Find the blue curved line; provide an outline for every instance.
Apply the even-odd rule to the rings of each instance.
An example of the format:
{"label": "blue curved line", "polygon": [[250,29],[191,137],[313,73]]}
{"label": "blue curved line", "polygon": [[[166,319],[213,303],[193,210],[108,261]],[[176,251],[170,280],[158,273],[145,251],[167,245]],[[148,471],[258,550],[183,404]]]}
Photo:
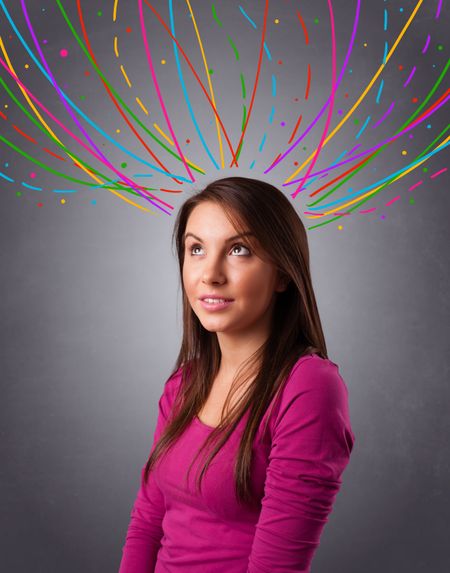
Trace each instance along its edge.
{"label": "blue curved line", "polygon": [[[172,40],[179,79],[190,115],[195,127],[196,131],[205,150],[217,170],[221,169],[212,155],[201,132],[193,111],[184,80],[178,52],[179,51],[175,41]],[[176,37],[174,25],[173,8],[173,0],[169,0],[170,25],[173,36]]]}
{"label": "blue curved line", "polygon": [[[146,165],[152,169],[166,176],[172,177],[191,183],[192,181],[186,177],[167,172],[156,166],[140,158],[113,139],[88,117],[83,112],[65,93],[62,89],[60,89],[61,93],[69,105],[90,125],[114,145],[120,148],[123,152],[132,157],[137,161]],[[53,84],[49,76],[28,46],[12,19],[3,1],[4,0],[0,0],[0,4],[11,26],[24,47],[41,72],[53,87]]]}

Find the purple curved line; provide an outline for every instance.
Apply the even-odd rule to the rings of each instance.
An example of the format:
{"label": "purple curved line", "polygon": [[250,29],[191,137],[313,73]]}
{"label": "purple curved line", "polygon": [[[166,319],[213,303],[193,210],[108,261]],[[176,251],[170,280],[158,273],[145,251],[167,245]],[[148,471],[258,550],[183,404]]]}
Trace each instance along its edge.
{"label": "purple curved line", "polygon": [[333,112],[336,89],[336,43],[334,19],[332,4],[331,0],[328,0],[328,5],[330,20],[332,43],[332,85],[330,99],[330,104],[328,112],[328,116],[326,122],[320,141],[313,158],[308,168],[297,189],[291,196],[294,199],[303,187],[303,183],[311,172],[314,166],[317,161],[324,144],[328,130],[330,125]]}
{"label": "purple curved line", "polygon": [[422,54],[425,54],[429,46],[431,37],[429,33],[426,40],[426,42],[423,49],[422,50]]}
{"label": "purple curved line", "polygon": [[372,124],[372,128],[375,128],[379,126],[388,116],[392,111],[395,105],[395,101],[393,101],[390,105],[388,109],[382,117],[373,125]]}
{"label": "purple curved line", "polygon": [[[336,164],[331,165],[324,169],[308,175],[308,178],[315,177],[325,172],[331,171],[343,165],[367,155],[383,146],[384,145],[390,143],[419,125],[437,111],[441,107],[450,100],[450,94],[446,98],[427,113],[421,117],[420,121],[415,122],[397,134],[392,137],[387,139],[373,147],[361,153]],[[282,186],[287,186],[292,185],[300,181],[300,177],[299,179],[291,181],[287,183],[283,183]]]}
{"label": "purple curved line", "polygon": [[410,82],[416,70],[416,66],[413,66],[413,67],[406,81],[403,86],[403,88],[407,87],[407,86]]}
{"label": "purple curved line", "polygon": [[[264,171],[264,175],[268,173],[292,152],[297,145],[301,142],[316,124],[322,116],[330,102],[332,96],[330,96],[316,117],[297,140],[280,156],[276,162],[275,162]],[[361,0],[357,0],[357,4],[354,22],[351,37],[343,65],[336,83],[336,91],[339,87],[343,77],[352,51],[358,25]]]}
{"label": "purple curved line", "polygon": [[440,15],[442,4],[442,0],[439,0],[439,1],[435,17],[435,19],[438,19]]}
{"label": "purple curved line", "polygon": [[32,38],[41,60],[45,68],[51,79],[53,86],[57,92],[66,110],[72,119],[83,134],[86,139],[103,159],[104,164],[117,174],[119,176],[120,180],[126,182],[141,195],[141,197],[166,213],[170,214],[152,201],[149,197],[142,193],[133,181],[129,179],[112,165],[90,137],[71,110],[69,106],[67,105],[66,100],[59,87],[57,82],[50,69],[37,39],[26,8],[25,0],[21,0],[21,4],[23,13]]}

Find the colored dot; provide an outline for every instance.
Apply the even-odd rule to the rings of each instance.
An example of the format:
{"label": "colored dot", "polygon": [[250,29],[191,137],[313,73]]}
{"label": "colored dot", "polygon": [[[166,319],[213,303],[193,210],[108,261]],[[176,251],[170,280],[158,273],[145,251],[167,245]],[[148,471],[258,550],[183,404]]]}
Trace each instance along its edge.
{"label": "colored dot", "polygon": [[354,119],[354,124],[357,125],[359,124],[359,119]]}
{"label": "colored dot", "polygon": [[66,203],[66,199],[62,198],[60,201],[61,204],[65,204]]}
{"label": "colored dot", "polygon": [[6,168],[9,167],[9,163],[5,163],[4,165]]}
{"label": "colored dot", "polygon": [[344,114],[343,113],[343,110],[341,109],[340,109],[336,112],[340,115]]}
{"label": "colored dot", "polygon": [[410,197],[412,198],[409,198],[409,203],[413,205],[414,203],[415,205],[415,201],[414,198]]}
{"label": "colored dot", "polygon": [[295,97],[293,101],[295,102],[298,102],[299,100],[299,98],[297,97],[296,98]]}
{"label": "colored dot", "polygon": [[283,61],[282,60],[278,60],[277,64],[278,63],[280,65],[284,64],[283,63]]}
{"label": "colored dot", "polygon": [[86,70],[85,69],[84,74],[86,77],[90,76],[90,72],[89,70]]}
{"label": "colored dot", "polygon": [[38,208],[39,207],[42,207],[44,205],[42,204],[44,203],[41,202],[37,203]]}
{"label": "colored dot", "polygon": [[97,13],[97,14],[99,17],[102,16],[102,12],[100,9]]}
{"label": "colored dot", "polygon": [[299,162],[298,164],[298,161],[295,161],[294,164],[294,166],[298,166]]}
{"label": "colored dot", "polygon": [[429,172],[428,171],[428,168],[426,167],[424,167],[422,171],[425,173]]}
{"label": "colored dot", "polygon": [[96,205],[97,202],[96,199],[93,199],[91,202],[92,205]]}
{"label": "colored dot", "polygon": [[213,75],[214,74],[214,70],[213,69],[209,69],[208,71],[210,75]]}
{"label": "colored dot", "polygon": [[412,133],[409,134],[409,139],[413,139],[413,137],[414,137]]}
{"label": "colored dot", "polygon": [[280,21],[277,17],[274,21],[275,24],[279,24]]}
{"label": "colored dot", "polygon": [[8,108],[8,104],[5,104],[4,107],[6,110]]}
{"label": "colored dot", "polygon": [[304,145],[303,150],[305,150],[306,152],[307,148],[306,145],[305,147]]}
{"label": "colored dot", "polygon": [[45,38],[42,42],[43,44],[47,44],[48,42],[47,38],[46,40]]}
{"label": "colored dot", "polygon": [[352,70],[353,69],[349,68],[349,74],[352,74]]}
{"label": "colored dot", "polygon": [[368,43],[367,45],[367,42],[364,42],[363,46],[366,47],[367,47]]}
{"label": "colored dot", "polygon": [[186,139],[186,144],[189,144],[190,143],[190,139],[188,139],[190,138]]}
{"label": "colored dot", "polygon": [[29,68],[29,64],[25,64],[24,66],[26,70],[27,69]]}
{"label": "colored dot", "polygon": [[317,17],[314,19],[314,23],[317,24],[319,23],[319,19]]}
{"label": "colored dot", "polygon": [[401,152],[403,156],[406,156],[407,155],[407,151],[406,150],[402,150],[402,152]]}
{"label": "colored dot", "polygon": [[17,191],[16,194],[17,197],[19,197],[23,194],[22,193],[21,191]]}
{"label": "colored dot", "polygon": [[398,67],[398,68],[401,72],[403,69],[403,65],[400,64]]}
{"label": "colored dot", "polygon": [[122,162],[121,165],[122,168],[126,168],[127,167],[127,163],[126,162]]}
{"label": "colored dot", "polygon": [[87,96],[81,95],[80,98],[81,101],[84,101],[86,97]]}
{"label": "colored dot", "polygon": [[348,92],[347,94],[346,92],[344,95],[345,98],[348,98],[349,96]]}
{"label": "colored dot", "polygon": [[36,177],[36,173],[35,172],[31,172],[29,175],[30,178],[34,178]]}
{"label": "colored dot", "polygon": [[426,128],[429,129],[431,129],[431,124],[427,124]]}
{"label": "colored dot", "polygon": [[443,46],[442,44],[438,44],[437,46],[437,50],[440,51],[442,51],[444,47]]}
{"label": "colored dot", "polygon": [[338,230],[342,230],[343,228],[343,226],[342,225],[338,225]]}
{"label": "colored dot", "polygon": [[127,34],[128,33],[131,33],[132,29],[132,28],[128,26],[126,29]]}
{"label": "colored dot", "polygon": [[403,10],[403,7],[400,7],[399,10],[401,12],[403,12],[404,8]]}
{"label": "colored dot", "polygon": [[116,133],[120,133],[120,129],[116,129]]}
{"label": "colored dot", "polygon": [[166,64],[166,60],[164,59],[162,59],[161,62],[162,65],[165,65]]}
{"label": "colored dot", "polygon": [[68,56],[68,50],[66,49],[61,49],[60,52],[60,56],[64,58]]}
{"label": "colored dot", "polygon": [[280,124],[283,128],[286,124],[283,120]]}
{"label": "colored dot", "polygon": [[411,99],[412,103],[416,103],[418,102],[418,98],[416,97],[415,97]]}
{"label": "colored dot", "polygon": [[386,220],[386,214],[385,216],[384,214],[380,216],[380,219],[384,220],[385,218]]}

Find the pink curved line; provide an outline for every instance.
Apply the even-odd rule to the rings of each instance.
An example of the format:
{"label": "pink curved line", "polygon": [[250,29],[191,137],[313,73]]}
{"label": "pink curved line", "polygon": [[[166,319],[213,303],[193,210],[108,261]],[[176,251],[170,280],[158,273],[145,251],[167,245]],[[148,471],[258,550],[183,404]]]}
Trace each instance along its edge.
{"label": "pink curved line", "polygon": [[328,0],[332,41],[332,87],[331,91],[330,102],[326,124],[323,131],[319,145],[309,166],[297,189],[291,196],[295,198],[302,188],[304,183],[311,172],[319,156],[325,141],[331,121],[331,118],[333,113],[336,88],[336,44],[334,18],[332,4],[331,0]]}
{"label": "pink curved line", "polygon": [[157,79],[153,64],[148,42],[147,37],[144,20],[142,0],[138,0],[139,10],[139,16],[144,46],[153,82],[168,128],[171,134],[176,147],[188,174],[191,179],[191,183],[196,181],[187,163],[172,127]]}

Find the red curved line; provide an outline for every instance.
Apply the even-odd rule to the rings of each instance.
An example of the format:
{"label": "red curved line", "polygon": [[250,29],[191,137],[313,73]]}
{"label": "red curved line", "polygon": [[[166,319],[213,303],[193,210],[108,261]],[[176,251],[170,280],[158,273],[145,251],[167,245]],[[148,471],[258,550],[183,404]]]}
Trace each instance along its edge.
{"label": "red curved line", "polygon": [[241,147],[242,141],[245,134],[252,110],[253,105],[256,94],[260,73],[262,61],[264,45],[264,41],[266,33],[267,21],[268,8],[269,0],[266,0],[265,5],[264,17],[262,35],[259,56],[257,69],[253,91],[246,119],[237,148],[236,152],[233,156],[233,159],[230,165],[231,168],[235,163],[237,167],[238,165],[236,160],[236,156],[239,151]]}
{"label": "red curved line", "polygon": [[309,63],[308,62],[307,79],[307,83],[305,93],[305,100],[307,100],[309,96],[310,85],[311,79],[311,68]]}
{"label": "red curved line", "polygon": [[182,48],[177,40],[172,34],[169,28],[157,11],[150,3],[148,0],[143,0],[147,5],[153,12],[172,39],[176,44],[181,53],[185,59],[193,74],[196,79],[209,102],[212,109],[215,115],[219,122],[229,147],[231,154],[234,154],[233,148],[224,125],[218,113],[216,108],[206,90],[203,84],[188,57]]}
{"label": "red curved line", "polygon": [[[294,138],[296,134],[302,119],[302,114],[300,114],[293,131],[291,136],[288,142],[288,144],[290,144]],[[281,154],[280,152],[279,157]]]}
{"label": "red curved line", "polygon": [[305,44],[308,45],[309,43],[309,38],[307,29],[304,21],[299,11],[297,9],[297,15],[303,29],[304,34],[305,38]]}
{"label": "red curved line", "polygon": [[[139,134],[123,112],[117,101],[104,80],[101,76],[99,76],[111,100],[122,117],[133,133],[152,157],[165,172],[178,184],[184,184],[169,173],[171,171],[163,164],[149,147]],[[92,59],[98,68],[97,61],[91,47],[90,41],[87,33],[80,4],[80,0],[77,0],[77,6],[82,31],[86,44],[86,46]]]}

